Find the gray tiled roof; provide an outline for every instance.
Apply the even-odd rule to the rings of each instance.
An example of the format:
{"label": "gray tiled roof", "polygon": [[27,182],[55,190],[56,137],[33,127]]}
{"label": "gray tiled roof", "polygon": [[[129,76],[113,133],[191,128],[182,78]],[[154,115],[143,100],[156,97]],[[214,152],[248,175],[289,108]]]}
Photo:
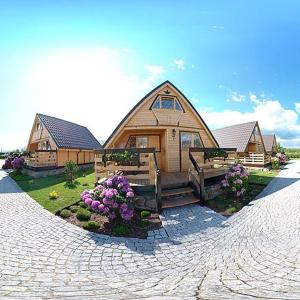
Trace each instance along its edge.
{"label": "gray tiled roof", "polygon": [[257,123],[256,121],[252,122],[234,125],[212,131],[213,135],[217,139],[218,143],[221,148],[237,148],[237,152],[245,152],[247,146],[252,133]]}
{"label": "gray tiled roof", "polygon": [[41,114],[37,114],[38,117],[43,124],[44,125],[55,142],[58,148],[86,149],[88,150],[101,148],[100,144],[90,131],[85,127],[77,124],[54,117],[49,116]]}
{"label": "gray tiled roof", "polygon": [[273,144],[275,139],[275,135],[273,134],[271,135],[263,135],[263,139],[266,151],[269,152],[273,151],[272,150]]}

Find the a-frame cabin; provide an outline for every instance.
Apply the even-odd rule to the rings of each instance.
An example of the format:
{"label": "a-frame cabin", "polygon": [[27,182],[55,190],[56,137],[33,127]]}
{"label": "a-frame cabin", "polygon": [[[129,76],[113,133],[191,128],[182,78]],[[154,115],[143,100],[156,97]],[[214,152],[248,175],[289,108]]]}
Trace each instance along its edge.
{"label": "a-frame cabin", "polygon": [[[195,193],[200,197],[204,198],[204,180],[208,178],[217,177],[224,174],[224,169],[215,170],[210,164],[208,172],[199,175],[206,163],[206,149],[219,149],[218,143],[200,115],[183,93],[170,82],[165,81],[151,91],[135,105],[119,124],[103,145],[103,150],[96,151],[95,164],[96,178],[100,179],[118,171],[126,175],[131,182],[139,186],[153,186],[157,203],[157,209],[161,208],[160,198],[169,195],[176,196],[190,193],[196,189]],[[193,182],[192,168],[198,179]],[[129,152],[130,160],[126,161]],[[192,184],[193,190],[187,185]],[[193,198],[194,202],[200,199]],[[168,188],[174,188],[171,192]]]}
{"label": "a-frame cabin", "polygon": [[135,105],[131,111],[126,115],[102,147],[107,148],[155,148],[159,169],[164,172],[178,172],[187,171],[189,167],[189,162],[188,151],[190,147],[212,148],[218,146],[217,142],[204,121],[188,99],[170,82],[166,81],[154,89]]}

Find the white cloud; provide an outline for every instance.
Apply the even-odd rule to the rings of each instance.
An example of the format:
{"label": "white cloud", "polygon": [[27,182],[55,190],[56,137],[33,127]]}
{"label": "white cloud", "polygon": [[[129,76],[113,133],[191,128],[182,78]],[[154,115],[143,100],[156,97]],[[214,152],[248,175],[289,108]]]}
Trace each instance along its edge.
{"label": "white cloud", "polygon": [[213,25],[212,28],[214,29],[223,30],[226,28],[224,26],[220,25]]}
{"label": "white cloud", "polygon": [[295,105],[295,110],[298,111],[296,112],[300,114],[300,102],[296,102]]}
{"label": "white cloud", "polygon": [[[219,111],[204,109],[199,111],[209,126],[214,129],[235,124],[253,121],[258,121],[262,131],[268,133],[275,133],[282,142],[287,146],[296,145],[299,140],[300,142],[300,125],[298,121],[298,115],[295,110],[288,109],[284,108],[278,100],[261,100],[256,97],[252,96],[253,107],[247,112],[243,112],[232,110]],[[251,95],[255,95],[252,92]]]}
{"label": "white cloud", "polygon": [[241,102],[245,101],[245,95],[239,94],[237,92],[230,90],[228,95],[227,98],[227,102]]}
{"label": "white cloud", "polygon": [[[149,89],[156,85],[165,71],[162,66],[152,65],[145,66],[146,72],[142,75],[137,75],[126,66],[126,51],[107,48],[97,49],[67,49],[58,51],[40,59],[26,75],[27,79],[27,91],[22,98],[28,108],[27,115],[28,127],[32,125],[34,113],[39,112],[55,116],[87,126],[98,139],[106,139],[118,123],[134,104],[142,98]],[[12,148],[26,143],[30,131],[18,137],[14,134],[14,140],[6,143]]]}
{"label": "white cloud", "polygon": [[185,69],[185,61],[182,59],[174,59],[173,62],[177,67],[178,69],[183,70]]}

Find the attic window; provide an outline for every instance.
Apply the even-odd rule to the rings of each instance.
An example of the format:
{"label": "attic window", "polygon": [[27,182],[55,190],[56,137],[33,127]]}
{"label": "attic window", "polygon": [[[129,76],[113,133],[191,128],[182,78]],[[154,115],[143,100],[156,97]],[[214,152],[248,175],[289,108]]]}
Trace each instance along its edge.
{"label": "attic window", "polygon": [[183,110],[179,102],[176,98],[177,97],[167,96],[158,96],[154,102],[151,107],[151,109],[170,109],[174,110],[181,111]]}
{"label": "attic window", "polygon": [[36,125],[36,131],[38,131],[42,129],[42,127],[41,123],[38,122]]}

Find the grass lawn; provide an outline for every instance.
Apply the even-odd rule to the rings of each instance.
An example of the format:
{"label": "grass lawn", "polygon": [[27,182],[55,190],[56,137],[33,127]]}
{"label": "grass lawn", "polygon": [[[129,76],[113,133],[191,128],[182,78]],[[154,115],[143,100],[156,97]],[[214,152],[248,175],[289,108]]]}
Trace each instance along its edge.
{"label": "grass lawn", "polygon": [[267,171],[257,170],[252,170],[254,171],[250,171],[249,179],[249,183],[256,184],[267,185],[271,182],[273,178],[277,176],[280,170],[271,170]]}
{"label": "grass lawn", "polygon": [[[79,200],[80,200],[80,193],[84,190],[93,188],[95,180],[95,174],[93,169],[89,169],[87,170],[83,170],[78,173],[78,177],[76,180],[76,184],[72,187],[67,187],[64,175],[52,176],[47,177],[43,178],[32,179],[26,178],[14,178],[20,187],[41,205],[46,209],[53,213],[55,213],[60,210],[64,207],[71,205]],[[49,192],[56,191],[59,196],[57,199],[49,199]],[[12,178],[15,176],[11,176]]]}

